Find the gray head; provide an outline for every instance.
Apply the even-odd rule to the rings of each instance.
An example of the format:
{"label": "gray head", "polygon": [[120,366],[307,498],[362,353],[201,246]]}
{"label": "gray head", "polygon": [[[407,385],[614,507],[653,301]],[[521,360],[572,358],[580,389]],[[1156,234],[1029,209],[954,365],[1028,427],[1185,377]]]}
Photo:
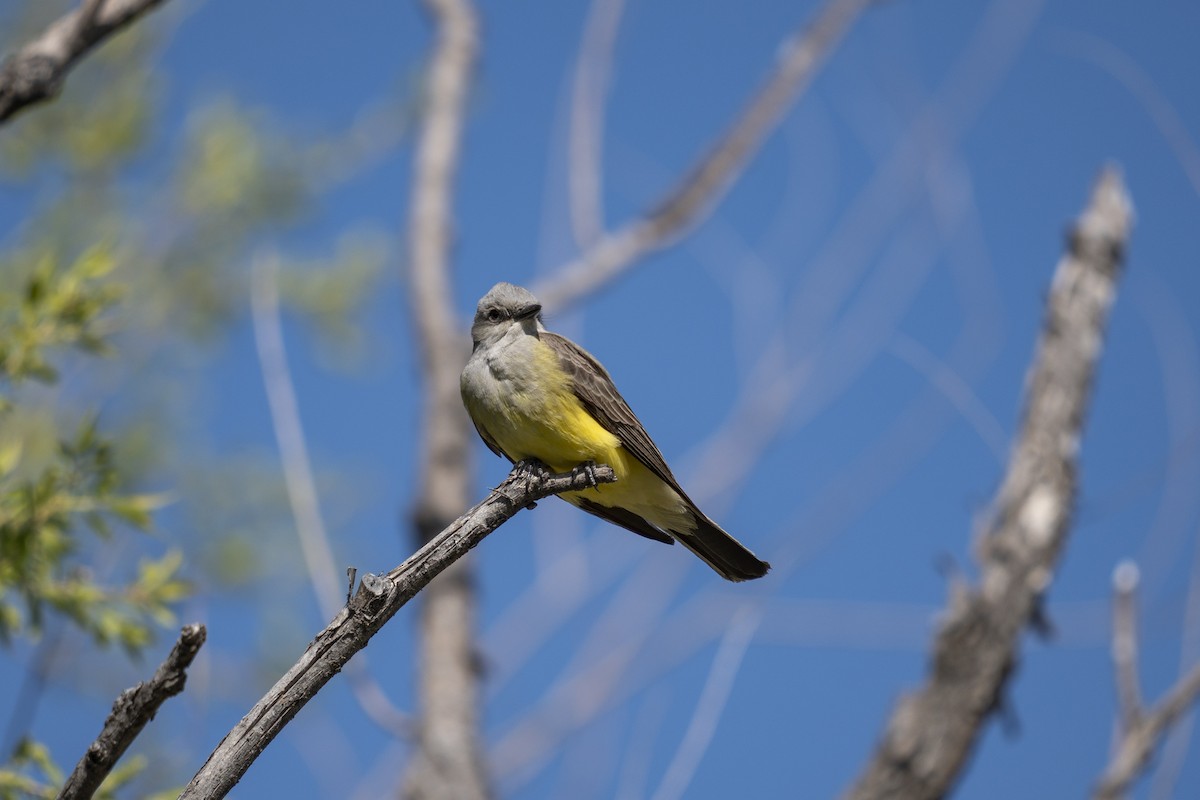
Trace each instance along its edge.
{"label": "gray head", "polygon": [[496,284],[478,303],[471,331],[474,345],[496,341],[503,337],[514,324],[520,324],[531,332],[536,330],[540,316],[541,306],[535,296],[525,288],[506,282]]}

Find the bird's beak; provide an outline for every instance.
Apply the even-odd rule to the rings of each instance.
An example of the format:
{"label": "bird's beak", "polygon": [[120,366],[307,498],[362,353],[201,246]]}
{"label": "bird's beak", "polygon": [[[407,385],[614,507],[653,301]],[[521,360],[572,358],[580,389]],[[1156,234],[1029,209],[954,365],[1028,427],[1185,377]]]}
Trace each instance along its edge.
{"label": "bird's beak", "polygon": [[514,315],[514,319],[521,321],[531,318],[539,314],[542,308],[541,303],[532,303],[517,310]]}

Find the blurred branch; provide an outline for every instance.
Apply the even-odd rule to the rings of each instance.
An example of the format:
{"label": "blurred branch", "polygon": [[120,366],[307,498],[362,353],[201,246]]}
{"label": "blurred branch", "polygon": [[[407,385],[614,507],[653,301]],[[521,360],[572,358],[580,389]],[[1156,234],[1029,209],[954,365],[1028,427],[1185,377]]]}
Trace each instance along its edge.
{"label": "blurred branch", "polygon": [[900,699],[874,756],[847,797],[853,800],[943,797],[957,779],[987,718],[998,708],[1018,655],[1020,636],[1025,626],[1038,624],[1042,600],[1067,537],[1076,483],[1076,462],[1084,417],[1106,322],[1132,221],[1132,207],[1118,172],[1110,167],[1100,175],[1087,209],[1070,235],[1068,252],[1060,262],[1051,287],[1045,322],[1032,366],[1022,428],[979,546],[982,576],[979,587],[955,592],[934,644],[929,678],[920,690]]}
{"label": "blurred branch", "polygon": [[279,312],[278,275],[278,256],[271,255],[255,258],[251,268],[252,275],[251,292],[252,319],[258,356],[271,416],[283,466],[286,488],[303,557],[322,613],[331,617],[341,605],[342,581],[334,565],[334,557],[323,522],[306,444],[299,416],[298,404],[289,368]]}
{"label": "blurred branch", "polygon": [[825,55],[838,43],[851,24],[873,0],[830,0],[812,25],[792,35],[782,44],[774,71],[726,133],[674,188],[644,217],[634,219],[594,240],[578,258],[561,268],[554,277],[532,289],[546,307],[556,309],[567,306],[622,274],[644,255],[669,244],[675,237],[704,218],[740,173],[778,123],[783,113],[815,74]]}
{"label": "blurred branch", "polygon": [[[457,323],[450,286],[453,181],[458,165],[466,100],[478,49],[478,21],[471,0],[423,0],[433,20],[435,40],[429,63],[415,161],[409,232],[409,296],[423,374],[422,450],[418,472],[422,477],[412,518],[419,543],[449,523],[469,499],[470,432],[459,391],[459,375],[466,358],[465,341]],[[420,629],[419,696],[420,714],[417,748],[403,790],[407,797],[482,800],[489,795],[480,744],[477,661],[474,646],[474,595],[468,561],[459,564],[425,596]]]}
{"label": "blurred branch", "polygon": [[177,641],[169,654],[150,679],[122,692],[117,698],[101,732],[75,767],[59,795],[59,800],[85,800],[93,795],[120,758],[165,701],[183,691],[186,681],[186,671],[206,639],[206,628],[200,624],[192,624],[183,627]]}
{"label": "blurred branch", "polygon": [[743,606],[730,623],[714,657],[708,676],[695,705],[690,723],[672,759],[652,800],[671,800],[684,797],[691,781],[702,761],[727,703],[744,656],[762,619],[762,610]]}
{"label": "blurred branch", "polygon": [[1095,800],[1119,800],[1125,797],[1131,784],[1146,768],[1154,751],[1175,723],[1200,697],[1200,664],[1196,665],[1171,688],[1155,708],[1148,710],[1142,706],[1137,674],[1137,651],[1135,597],[1138,580],[1138,569],[1131,563],[1122,563],[1114,575],[1113,653],[1121,720],[1121,737],[1094,793]]}
{"label": "blurred branch", "polygon": [[1138,568],[1131,561],[1120,564],[1114,574],[1114,585],[1112,655],[1116,680],[1121,728],[1126,731],[1132,730],[1139,723],[1143,708],[1138,673],[1138,648],[1136,614],[1136,591],[1139,580]]}
{"label": "blurred branch", "polygon": [[571,225],[577,245],[582,249],[590,247],[602,234],[604,229],[602,163],[602,145],[606,99],[617,33],[624,8],[624,0],[592,0],[576,64],[571,106],[568,183]]}
{"label": "blurred branch", "polygon": [[28,106],[52,98],[59,92],[67,73],[82,56],[105,39],[160,4],[163,0],[86,0],[80,8],[59,18],[37,39],[21,48],[16,54],[8,57],[0,68],[0,124]]}
{"label": "blurred branch", "polygon": [[[256,258],[252,265],[252,318],[256,345],[271,417],[282,464],[288,498],[303,558],[322,613],[326,617],[333,617],[341,605],[342,584],[322,517],[293,382],[289,368],[279,311],[278,258],[272,255]],[[396,709],[369,671],[365,655],[347,665],[346,673],[356,700],[366,715],[382,729],[397,738],[407,738],[412,733],[409,717]]]}
{"label": "blurred branch", "polygon": [[[220,743],[181,794],[180,800],[225,797],[255,760],[304,705],[359,652],[395,613],[439,575],[515,514],[532,503],[559,492],[582,489],[591,485],[590,476],[582,471],[559,475],[540,474],[517,464],[507,478],[482,501],[435,536],[410,558],[384,575],[364,575],[353,599],[311,643],[302,656]],[[595,480],[603,484],[615,481],[615,475],[610,467],[601,465],[595,469]]]}

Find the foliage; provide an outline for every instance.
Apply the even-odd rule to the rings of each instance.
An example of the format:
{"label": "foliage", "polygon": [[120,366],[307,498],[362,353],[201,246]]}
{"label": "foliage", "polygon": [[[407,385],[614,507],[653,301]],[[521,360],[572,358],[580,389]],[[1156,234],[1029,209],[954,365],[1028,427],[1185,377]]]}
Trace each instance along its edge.
{"label": "foliage", "polygon": [[[0,131],[0,177],[28,200],[21,225],[0,250],[0,351],[0,642],[36,636],[54,615],[68,621],[94,645],[117,645],[133,654],[147,646],[158,627],[174,623],[173,607],[192,589],[181,573],[210,585],[251,587],[265,565],[279,561],[264,549],[290,554],[291,534],[276,458],[255,460],[252,470],[236,471],[236,486],[195,476],[228,477],[240,454],[208,453],[186,440],[203,392],[197,367],[248,307],[247,265],[265,240],[313,211],[324,192],[394,145],[406,126],[391,97],[380,112],[366,112],[347,134],[301,140],[268,116],[225,96],[189,104],[179,131],[161,129],[165,80],[154,67],[155,26],[169,18],[169,9],[105,42],[72,72],[59,99],[22,115]],[[361,361],[368,344],[361,331],[361,306],[375,294],[391,251],[387,240],[359,226],[323,255],[281,256],[280,293],[286,308],[315,330],[326,362],[342,367]],[[26,739],[0,774],[0,798],[54,796],[64,777],[44,746]],[[70,5],[59,1],[24,4],[1,25],[6,48],[31,38]],[[185,510],[170,521],[170,539],[151,525],[165,499],[134,487],[167,487]],[[142,771],[147,760],[127,756],[97,796],[108,797]],[[126,794],[174,779],[154,759],[155,769]],[[205,551],[223,544],[237,550],[234,558],[205,558]],[[295,608],[275,585],[270,600]],[[194,490],[212,486],[211,497]]]}
{"label": "foliage", "polygon": [[[62,768],[56,764],[45,746],[24,738],[18,745],[8,766],[0,768],[0,800],[26,800],[30,798],[53,800],[67,777]],[[150,762],[143,756],[134,756],[125,759],[113,769],[93,796],[98,800],[115,800],[118,791],[144,772]],[[164,792],[162,796],[177,796],[178,792],[172,789],[170,794]]]}
{"label": "foliage", "polygon": [[[151,640],[154,625],[173,622],[170,606],[186,593],[186,584],[177,577],[181,556],[173,550],[157,560],[143,561],[130,583],[108,588],[95,581],[84,566],[74,560],[84,529],[107,539],[115,521],[146,529],[157,498],[121,493],[111,442],[99,432],[94,418],[85,419],[71,434],[58,440],[51,453],[41,455],[28,445],[33,437],[26,423],[33,417],[8,396],[0,395],[0,641],[8,642],[16,632],[41,629],[46,607],[64,614],[101,644],[115,642],[135,652]],[[20,292],[0,294],[0,378],[9,393],[25,381],[54,382],[59,377],[49,354],[56,348],[73,347],[96,353],[105,350],[101,318],[119,292],[107,279],[114,263],[105,248],[97,247],[82,254],[68,269],[58,271],[50,254],[36,256]]]}

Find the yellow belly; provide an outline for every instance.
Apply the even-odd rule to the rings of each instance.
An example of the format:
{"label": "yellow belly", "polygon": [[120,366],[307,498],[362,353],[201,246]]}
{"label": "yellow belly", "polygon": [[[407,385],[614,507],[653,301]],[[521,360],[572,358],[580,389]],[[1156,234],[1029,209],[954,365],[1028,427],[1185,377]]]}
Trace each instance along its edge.
{"label": "yellow belly", "polygon": [[615,483],[560,495],[569,502],[581,496],[606,506],[626,508],[658,526],[678,529],[680,525],[691,525],[684,503],[677,493],[622,446],[618,437],[598,423],[586,410],[575,395],[568,376],[551,360],[558,357],[541,343],[532,350],[529,366],[537,374],[536,382],[506,381],[499,385],[494,404],[475,397],[467,400],[468,410],[472,417],[505,454],[515,461],[532,458],[542,461],[554,472],[567,472],[580,465],[589,462],[611,465],[617,478]]}

